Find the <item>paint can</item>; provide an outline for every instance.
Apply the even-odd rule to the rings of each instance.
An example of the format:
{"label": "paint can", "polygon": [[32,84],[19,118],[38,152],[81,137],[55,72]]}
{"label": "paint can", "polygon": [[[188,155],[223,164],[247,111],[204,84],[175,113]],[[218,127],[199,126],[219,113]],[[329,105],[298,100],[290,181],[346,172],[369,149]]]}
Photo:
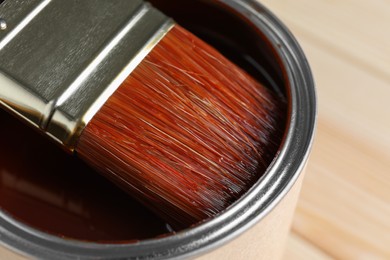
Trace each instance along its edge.
{"label": "paint can", "polygon": [[282,256],[286,238],[289,230],[313,139],[316,120],[316,100],[314,83],[309,65],[298,43],[289,31],[273,14],[256,0],[167,0],[165,1],[150,1],[155,5],[183,25],[217,48],[286,100],[287,108],[287,119],[283,141],[275,158],[265,174],[242,198],[213,219],[174,234],[129,243],[94,243],[67,239],[40,231],[15,219],[6,212],[0,211],[0,240],[3,245],[16,251],[15,259],[19,258],[19,254],[45,259],[177,259],[187,258],[212,259],[233,259],[239,257],[246,259],[276,259]]}

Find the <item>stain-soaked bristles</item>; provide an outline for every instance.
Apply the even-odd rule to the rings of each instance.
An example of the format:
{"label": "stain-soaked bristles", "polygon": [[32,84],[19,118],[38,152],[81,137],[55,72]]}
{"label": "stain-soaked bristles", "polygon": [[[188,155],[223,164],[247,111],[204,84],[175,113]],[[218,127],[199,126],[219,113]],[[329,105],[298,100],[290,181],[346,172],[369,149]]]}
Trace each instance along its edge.
{"label": "stain-soaked bristles", "polygon": [[281,132],[278,128],[281,113],[279,105],[273,96],[262,86],[210,47],[176,25],[126,80],[91,121],[84,131],[77,146],[77,153],[144,203],[177,227],[187,226],[220,212],[241,196],[266,169],[276,152]]}

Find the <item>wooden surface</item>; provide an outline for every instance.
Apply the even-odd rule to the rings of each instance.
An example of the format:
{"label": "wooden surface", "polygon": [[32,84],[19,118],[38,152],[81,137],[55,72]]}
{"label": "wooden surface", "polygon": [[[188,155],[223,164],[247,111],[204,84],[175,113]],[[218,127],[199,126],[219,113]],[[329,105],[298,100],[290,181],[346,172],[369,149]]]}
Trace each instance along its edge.
{"label": "wooden surface", "polygon": [[298,39],[305,51],[312,66],[317,85],[319,101],[319,121],[316,140],[293,223],[293,229],[289,239],[284,259],[390,259],[390,30],[390,1],[385,0],[263,0],[261,1],[285,22]]}

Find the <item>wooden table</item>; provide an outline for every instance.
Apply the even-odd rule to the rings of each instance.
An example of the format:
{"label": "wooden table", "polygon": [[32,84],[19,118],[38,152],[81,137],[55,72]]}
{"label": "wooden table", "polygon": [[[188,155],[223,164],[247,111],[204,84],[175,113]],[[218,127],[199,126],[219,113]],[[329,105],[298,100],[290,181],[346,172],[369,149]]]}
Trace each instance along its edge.
{"label": "wooden table", "polygon": [[282,19],[296,36],[304,49],[312,66],[317,85],[319,101],[319,121],[317,135],[301,196],[293,223],[292,231],[288,243],[284,259],[390,259],[390,0],[263,0],[261,1]]}

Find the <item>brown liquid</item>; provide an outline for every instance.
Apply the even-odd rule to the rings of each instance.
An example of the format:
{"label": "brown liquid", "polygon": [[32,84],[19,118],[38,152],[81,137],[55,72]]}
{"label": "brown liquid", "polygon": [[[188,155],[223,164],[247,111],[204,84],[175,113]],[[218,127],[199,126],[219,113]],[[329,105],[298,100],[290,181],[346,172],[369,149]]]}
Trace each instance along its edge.
{"label": "brown liquid", "polygon": [[125,240],[134,240],[154,237],[169,232],[165,223],[116,187],[86,166],[82,162],[66,153],[42,136],[1,110],[0,112],[0,208],[18,220],[43,231],[61,236],[82,240],[105,241],[119,242]]}
{"label": "brown liquid", "polygon": [[[118,242],[156,237],[169,232],[170,228],[165,223],[112,184],[77,159],[67,154],[48,140],[0,109],[0,209],[20,221],[42,231],[67,238],[100,242]],[[231,60],[242,67],[254,77],[283,96],[277,86],[285,86],[280,65],[270,53],[274,52],[265,41],[260,41],[258,33],[244,22],[218,6],[218,1],[188,0],[182,6],[178,0],[150,0],[154,5],[193,32],[216,47]]]}

